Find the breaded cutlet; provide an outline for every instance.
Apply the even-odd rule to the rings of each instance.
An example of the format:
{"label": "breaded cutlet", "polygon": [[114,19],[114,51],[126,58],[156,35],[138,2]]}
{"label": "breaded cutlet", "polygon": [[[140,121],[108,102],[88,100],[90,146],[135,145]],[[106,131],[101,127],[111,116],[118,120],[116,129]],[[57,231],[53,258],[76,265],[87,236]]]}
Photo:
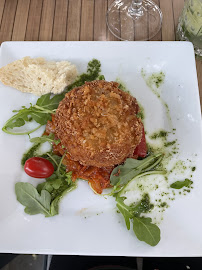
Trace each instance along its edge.
{"label": "breaded cutlet", "polygon": [[75,88],[66,94],[64,99],[60,103],[55,115],[54,123],[56,135],[60,139],[62,144],[67,150],[73,160],[78,161],[83,165],[87,166],[106,167],[113,166],[124,162],[127,157],[132,157],[134,150],[141,140],[143,126],[140,118],[136,117],[139,109],[136,99],[126,92],[123,91],[118,88],[119,84],[115,82],[109,82],[102,80],[95,80],[97,81],[87,82],[81,87]]}

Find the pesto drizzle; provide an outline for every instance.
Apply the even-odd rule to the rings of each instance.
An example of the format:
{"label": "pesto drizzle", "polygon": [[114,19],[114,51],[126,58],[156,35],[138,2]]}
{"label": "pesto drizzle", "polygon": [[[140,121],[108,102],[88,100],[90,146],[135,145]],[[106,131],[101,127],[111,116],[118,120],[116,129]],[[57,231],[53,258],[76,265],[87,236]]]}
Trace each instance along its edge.
{"label": "pesto drizzle", "polygon": [[33,146],[24,153],[22,158],[21,161],[21,165],[24,166],[26,161],[27,160],[32,157],[37,156],[38,151],[41,145],[41,143],[35,143],[37,144],[33,144]]}
{"label": "pesto drizzle", "polygon": [[172,122],[168,105],[161,97],[160,93],[156,90],[164,83],[165,75],[162,71],[158,73],[159,72],[153,73],[149,76],[147,76],[145,71],[142,67],[141,72],[142,78],[144,79],[147,85],[152,91],[159,99],[165,108],[167,117],[171,128],[172,126]]}
{"label": "pesto drizzle", "polygon": [[96,59],[92,59],[88,64],[87,68],[87,72],[82,74],[78,76],[74,83],[73,83],[66,87],[64,94],[68,92],[74,88],[77,87],[81,86],[87,82],[95,80],[105,80],[105,79],[104,75],[100,75],[101,69],[101,65],[100,61]]}

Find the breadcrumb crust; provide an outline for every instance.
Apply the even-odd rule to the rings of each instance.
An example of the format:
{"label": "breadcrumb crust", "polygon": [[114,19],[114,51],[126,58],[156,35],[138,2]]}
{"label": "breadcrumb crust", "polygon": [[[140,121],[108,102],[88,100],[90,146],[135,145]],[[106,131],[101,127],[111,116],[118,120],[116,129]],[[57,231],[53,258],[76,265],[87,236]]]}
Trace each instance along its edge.
{"label": "breadcrumb crust", "polygon": [[79,163],[86,166],[107,167],[122,163],[128,157],[132,157],[134,150],[141,140],[142,134],[142,121],[135,115],[139,112],[139,107],[135,98],[118,88],[119,84],[115,82],[109,82],[101,80],[97,81],[87,82],[81,87],[75,88],[65,95],[65,97],[60,103],[55,115],[54,121],[56,134],[70,154],[72,159],[81,162]]}

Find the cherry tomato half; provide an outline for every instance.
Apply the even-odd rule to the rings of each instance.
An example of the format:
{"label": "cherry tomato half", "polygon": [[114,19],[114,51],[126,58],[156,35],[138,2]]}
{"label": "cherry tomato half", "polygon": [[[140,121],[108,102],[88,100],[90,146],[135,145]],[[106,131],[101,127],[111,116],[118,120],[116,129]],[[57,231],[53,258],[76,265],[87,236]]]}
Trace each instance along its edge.
{"label": "cherry tomato half", "polygon": [[54,167],[52,163],[46,159],[45,158],[37,157],[33,157],[29,159],[25,162],[24,168],[25,174],[26,172],[29,176],[37,178],[45,178],[49,177],[53,174],[54,170]]}

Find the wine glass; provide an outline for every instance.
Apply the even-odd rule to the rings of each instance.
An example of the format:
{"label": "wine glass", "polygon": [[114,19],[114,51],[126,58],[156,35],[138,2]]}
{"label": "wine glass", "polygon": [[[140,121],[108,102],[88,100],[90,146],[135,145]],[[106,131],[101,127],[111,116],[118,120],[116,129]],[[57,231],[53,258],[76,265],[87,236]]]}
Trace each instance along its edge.
{"label": "wine glass", "polygon": [[131,40],[129,41],[138,40],[149,40],[157,34],[161,28],[162,22],[162,13],[159,7],[153,2],[149,0],[115,0],[110,6],[107,12],[106,19],[107,24],[110,31],[113,35],[122,40]]}

